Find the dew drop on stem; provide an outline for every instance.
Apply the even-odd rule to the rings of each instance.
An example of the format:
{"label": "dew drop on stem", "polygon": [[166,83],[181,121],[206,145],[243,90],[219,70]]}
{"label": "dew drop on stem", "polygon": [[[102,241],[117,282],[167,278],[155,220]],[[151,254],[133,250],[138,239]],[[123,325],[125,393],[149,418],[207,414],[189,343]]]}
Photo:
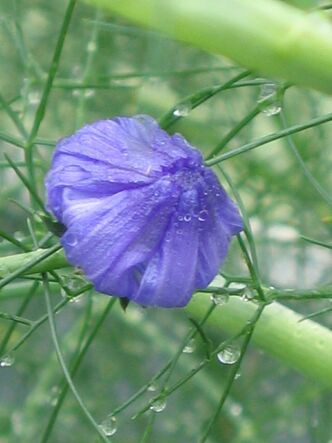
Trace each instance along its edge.
{"label": "dew drop on stem", "polygon": [[195,343],[194,339],[191,339],[186,345],[183,349],[183,353],[190,354],[194,352],[195,348]]}
{"label": "dew drop on stem", "polygon": [[158,386],[156,382],[151,382],[153,383],[150,383],[147,389],[150,392],[155,392],[157,390]]}
{"label": "dew drop on stem", "polygon": [[0,360],[0,367],[9,367],[13,365],[15,359],[13,355],[10,353],[4,355],[3,356]]}
{"label": "dew drop on stem", "polygon": [[112,415],[108,415],[100,424],[99,427],[104,434],[109,437],[115,434],[117,430],[117,422],[116,418]]}
{"label": "dew drop on stem", "polygon": [[244,301],[249,301],[254,299],[255,297],[255,291],[249,286],[247,286],[243,289],[241,299]]}
{"label": "dew drop on stem", "polygon": [[227,346],[223,349],[217,354],[217,357],[220,363],[230,365],[236,363],[239,358],[241,354],[241,351],[239,347],[235,345],[230,345],[228,346]]}
{"label": "dew drop on stem", "polygon": [[40,103],[41,99],[41,95],[39,91],[31,91],[33,92],[29,92],[27,98],[30,105],[38,105]]}
{"label": "dew drop on stem", "polygon": [[166,400],[163,398],[158,398],[160,399],[156,399],[150,406],[150,410],[151,410],[158,413],[163,411],[166,407]]}
{"label": "dew drop on stem", "polygon": [[273,116],[279,114],[282,108],[280,100],[278,96],[278,85],[273,82],[268,82],[262,85],[261,90],[257,102],[264,104],[264,102],[268,100],[270,103],[263,107],[262,112],[268,117]]}
{"label": "dew drop on stem", "polygon": [[217,294],[215,293],[211,295],[210,298],[213,303],[218,306],[226,304],[229,300],[229,295],[227,294]]}
{"label": "dew drop on stem", "polygon": [[189,106],[186,104],[180,104],[174,109],[173,114],[174,116],[179,117],[184,117],[188,115],[190,111],[190,106]]}

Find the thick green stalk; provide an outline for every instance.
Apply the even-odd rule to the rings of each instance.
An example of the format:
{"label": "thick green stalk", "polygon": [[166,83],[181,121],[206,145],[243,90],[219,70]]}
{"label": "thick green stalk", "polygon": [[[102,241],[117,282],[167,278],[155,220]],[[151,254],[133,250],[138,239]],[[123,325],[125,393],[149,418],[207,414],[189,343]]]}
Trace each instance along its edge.
{"label": "thick green stalk", "polygon": [[[257,346],[281,360],[285,364],[306,375],[324,386],[332,387],[332,331],[310,320],[300,321],[302,317],[290,309],[276,302],[274,302],[265,308],[256,326],[253,336],[253,341]],[[232,335],[238,333],[252,316],[257,308],[255,303],[244,301],[237,297],[231,297],[226,304],[215,309],[208,323],[217,330],[223,330]],[[26,265],[36,262],[46,255],[49,250],[41,250],[0,258],[0,269],[7,270],[11,274],[22,268],[26,269],[24,273],[40,273],[60,268],[68,265],[62,250],[56,252],[30,267]],[[203,317],[211,303],[209,295],[201,293],[195,295],[186,309],[190,314],[199,319]]]}
{"label": "thick green stalk", "polygon": [[[63,250],[59,250],[53,253],[49,257],[44,257],[52,250],[48,249],[37,249],[39,250],[5,257],[0,257],[0,278],[6,277],[10,274],[15,272],[21,268],[25,268],[22,272],[23,275],[45,272],[61,268],[68,266]],[[1,279],[0,281],[0,287],[1,285]]]}
{"label": "thick green stalk", "polygon": [[221,54],[250,69],[270,77],[283,79],[295,84],[317,89],[332,94],[332,27],[321,11],[307,12],[277,0],[180,0],[135,0],[85,0],[90,3],[103,7],[108,10],[119,14],[144,26],[163,32],[171,37],[197,46],[208,51]]}
{"label": "thick green stalk", "polygon": [[[276,357],[286,364],[314,380],[318,383],[332,388],[332,331],[310,320],[300,321],[302,317],[290,309],[278,303],[274,302],[267,306],[263,312],[254,330],[252,341],[260,348]],[[229,301],[215,310],[209,319],[208,324],[216,329],[221,329],[232,335],[238,333],[252,317],[257,308],[255,303],[244,301],[237,297],[231,297]],[[202,294],[196,294],[186,309],[199,319],[205,312],[211,300]]]}

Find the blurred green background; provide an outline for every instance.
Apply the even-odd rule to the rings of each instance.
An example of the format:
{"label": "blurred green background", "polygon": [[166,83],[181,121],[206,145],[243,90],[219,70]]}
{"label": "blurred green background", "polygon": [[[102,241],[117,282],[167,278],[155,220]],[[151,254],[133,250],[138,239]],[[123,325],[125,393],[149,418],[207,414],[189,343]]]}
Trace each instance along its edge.
{"label": "blurred green background", "polygon": [[[157,33],[138,28],[120,19],[79,3],[75,9],[57,74],[38,136],[40,140],[33,151],[39,193],[43,195],[43,176],[47,170],[55,141],[88,122],[119,115],[146,113],[159,118],[181,99],[204,88],[224,83],[243,69],[222,58],[170,40]],[[324,125],[268,145],[226,161],[221,165],[231,178],[242,198],[250,220],[258,253],[261,276],[266,286],[301,289],[317,287],[331,282],[331,251],[301,240],[300,234],[329,242],[332,214],[326,196],[331,195],[331,126]],[[331,393],[250,346],[226,404],[208,439],[212,443],[332,443]],[[125,314],[116,304],[107,316],[74,379],[79,392],[97,422],[101,421],[155,375],[174,354],[192,324],[183,310],[144,309],[131,304]],[[29,134],[40,99],[67,2],[3,0],[0,6],[0,133],[24,139],[13,119],[22,122]],[[63,375],[56,359],[47,321],[31,335],[14,353],[6,354],[28,328],[18,323],[2,353],[13,361],[11,365],[0,367],[0,443],[43,441],[42,437],[55,404]],[[150,390],[117,417],[117,431],[111,439],[115,442],[140,442],[153,413],[155,420],[149,442],[196,442],[215,411],[230,368],[215,359],[196,376],[167,399],[166,408],[158,414],[149,412],[133,421],[131,417],[150,399],[154,392]],[[249,77],[243,85],[218,94],[198,107],[169,130],[181,132],[190,142],[207,154],[256,104],[269,87],[279,87],[272,79],[261,79],[258,74]],[[331,99],[318,93],[293,87],[286,91],[282,101],[274,104],[281,112],[271,109],[261,113],[241,130],[227,145],[228,150],[290,125],[302,122],[331,111]],[[22,206],[30,207],[28,193],[3,157],[5,152],[25,171],[23,151],[0,139],[0,228],[30,248],[32,242],[27,223],[27,213]],[[56,319],[66,361],[70,362],[109,301],[108,296],[86,293],[62,309]],[[87,422],[73,396],[69,392],[47,442],[86,443],[99,441],[96,433]],[[32,284],[31,280],[21,279],[0,292],[0,312],[17,313]],[[187,373],[204,358],[205,346],[200,337],[196,337],[192,352],[183,353],[173,374],[174,380]],[[236,242],[223,268],[227,274],[246,275],[247,270]],[[35,320],[44,315],[47,309],[40,289],[25,307],[24,318]],[[330,306],[329,299],[289,303],[296,311],[306,315]],[[19,248],[4,239],[0,244],[0,251],[3,256],[20,252]],[[216,346],[227,337],[207,328],[205,332]],[[0,318],[0,341],[5,339],[11,322]],[[332,313],[328,312],[316,318],[320,323],[331,327]],[[54,304],[63,298],[63,291],[52,285],[52,299]],[[66,271],[61,275],[73,285],[77,283]],[[43,236],[44,228],[36,223],[37,235]]]}

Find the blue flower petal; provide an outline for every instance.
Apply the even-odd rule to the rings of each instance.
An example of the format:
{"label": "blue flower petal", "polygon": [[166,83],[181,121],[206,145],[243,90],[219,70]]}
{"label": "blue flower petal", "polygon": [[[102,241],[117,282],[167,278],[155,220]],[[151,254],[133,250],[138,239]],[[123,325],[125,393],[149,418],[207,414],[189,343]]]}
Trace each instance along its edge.
{"label": "blue flower petal", "polygon": [[195,280],[197,264],[199,238],[198,223],[197,219],[192,219],[188,222],[177,220],[178,216],[175,214],[165,235],[164,241],[151,259],[142,277],[139,290],[133,298],[135,302],[145,305],[152,305],[166,307],[178,307],[185,306],[190,299],[195,288]]}
{"label": "blue flower petal", "polygon": [[[172,203],[169,194],[172,183],[166,180],[161,180],[153,185],[120,192],[110,197],[79,200],[66,204],[67,208],[63,215],[63,222],[68,228],[61,241],[67,253],[68,260],[72,263],[83,268],[88,276],[95,284],[96,288],[102,292],[112,293],[116,295],[129,297],[133,294],[124,290],[124,278],[130,269],[131,280],[135,282],[136,268],[149,258],[162,240],[173,210]],[[128,291],[133,287],[129,285]]]}
{"label": "blue flower petal", "polygon": [[235,205],[221,186],[213,171],[204,167],[201,153],[195,149],[179,134],[169,136],[151,117],[140,115],[133,117],[120,117],[84,126],[73,135],[62,140],[57,145],[50,170],[46,178],[48,207],[67,229],[61,240],[69,262],[81,268],[99,291],[121,297],[126,297],[140,304],[167,307],[185,306],[196,289],[206,287],[217,273],[226,255],[231,237],[242,230],[242,220]]}

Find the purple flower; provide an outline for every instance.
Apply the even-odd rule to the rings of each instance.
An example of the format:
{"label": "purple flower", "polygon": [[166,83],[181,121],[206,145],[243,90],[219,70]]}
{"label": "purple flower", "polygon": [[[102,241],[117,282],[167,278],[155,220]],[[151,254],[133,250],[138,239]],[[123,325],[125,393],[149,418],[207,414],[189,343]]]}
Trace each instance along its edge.
{"label": "purple flower", "polygon": [[201,153],[193,147],[179,134],[169,136],[149,115],[132,116],[99,121],[83,127],[73,135],[62,140],[57,144],[51,167],[46,179],[48,206],[56,217],[67,229],[61,239],[68,261],[73,265],[81,267],[98,291],[120,297],[125,297],[140,304],[167,307],[185,306],[196,289],[205,288],[216,275],[226,255],[232,235],[238,234],[244,228],[237,208],[221,186],[214,172],[204,166]]}

